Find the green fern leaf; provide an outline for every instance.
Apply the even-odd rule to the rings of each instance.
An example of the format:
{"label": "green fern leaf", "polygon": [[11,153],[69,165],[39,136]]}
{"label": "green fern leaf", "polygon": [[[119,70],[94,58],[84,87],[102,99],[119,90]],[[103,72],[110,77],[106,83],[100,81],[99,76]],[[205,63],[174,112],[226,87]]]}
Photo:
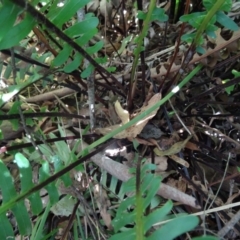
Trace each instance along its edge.
{"label": "green fern leaf", "polygon": [[90,15],[86,15],[85,20],[82,21],[75,24],[64,31],[64,33],[70,37],[78,37],[82,34],[86,33],[94,29],[98,26],[99,22],[98,18],[94,17],[87,17]]}
{"label": "green fern leaf", "polygon": [[[193,229],[198,225],[199,221],[199,219],[195,216],[186,216],[182,217],[178,217],[175,219],[167,223],[163,226],[157,230],[149,237],[148,236],[148,240],[154,240],[158,239],[171,240],[175,239],[178,236],[184,233]],[[171,231],[168,230],[172,229],[171,230]]]}
{"label": "green fern leaf", "polygon": [[0,10],[0,30],[1,28],[0,35],[0,41],[1,41],[3,37],[12,27],[16,20],[18,14],[20,10],[21,9],[12,3],[8,1],[4,1],[4,3]]}
{"label": "green fern leaf", "polygon": [[[51,183],[44,187],[48,192],[50,200],[50,202],[52,205],[58,201],[59,197],[58,191],[56,187],[54,182]],[[50,176],[49,163],[46,161],[45,160],[42,164],[42,166],[39,170],[39,181],[41,182],[45,180]]]}
{"label": "green fern leaf", "polygon": [[[3,204],[7,203],[9,201],[17,196],[17,193],[14,186],[11,174],[3,162],[0,159],[0,186],[2,193],[3,200]],[[19,230],[22,235],[29,234],[31,231],[31,222],[26,208],[23,201],[19,201],[21,202],[16,203],[14,207],[11,210],[16,218],[18,224]],[[1,214],[0,218],[5,215]]]}
{"label": "green fern leaf", "polygon": [[[27,191],[33,187],[34,187],[34,185],[32,181],[33,177],[32,174],[32,170],[29,162],[21,153],[17,153],[15,156],[15,161],[18,166],[20,171],[21,187],[21,191],[22,193]],[[37,193],[32,194],[29,198],[31,205],[31,207],[33,214],[37,215],[38,214],[42,211],[42,203],[41,198],[39,192],[35,192]]]}
{"label": "green fern leaf", "polygon": [[65,63],[69,57],[72,51],[72,49],[69,45],[65,44],[67,45],[64,45],[63,49],[62,49],[54,60],[53,62],[53,66],[57,67]]}
{"label": "green fern leaf", "polygon": [[8,32],[4,34],[4,35],[0,42],[0,50],[10,48],[18,44],[23,38],[27,36],[27,35],[32,29],[36,23],[32,16],[28,14],[27,14],[23,21],[22,21],[18,24],[10,28]]}
{"label": "green fern leaf", "polygon": [[144,218],[144,230],[147,231],[155,224],[158,222],[162,221],[162,220],[171,210],[173,206],[173,205],[172,201],[169,201],[163,205],[162,207],[154,211]]}
{"label": "green fern leaf", "polygon": [[60,11],[58,7],[58,13],[53,15],[53,18],[51,19],[54,24],[56,24],[56,26],[60,27],[72,17],[77,11],[78,10],[86,5],[89,1],[90,0],[80,0],[82,1],[76,0],[71,0],[67,1],[61,9]]}
{"label": "green fern leaf", "polygon": [[14,238],[14,233],[11,225],[8,218],[6,217],[6,213],[5,213],[1,215],[0,216],[0,239],[11,239],[11,236],[13,240]]}

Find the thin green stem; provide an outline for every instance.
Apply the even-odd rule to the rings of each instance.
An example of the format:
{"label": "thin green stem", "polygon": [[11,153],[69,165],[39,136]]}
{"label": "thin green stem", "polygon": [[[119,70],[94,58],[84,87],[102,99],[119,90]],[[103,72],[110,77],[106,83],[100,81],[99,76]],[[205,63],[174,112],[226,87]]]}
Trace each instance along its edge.
{"label": "thin green stem", "polygon": [[199,28],[197,29],[196,36],[193,42],[193,46],[198,46],[202,35],[207,27],[207,26],[213,17],[223,4],[224,4],[225,0],[217,0],[215,4],[207,13],[207,14]]}
{"label": "thin green stem", "polygon": [[139,36],[138,37],[137,45],[135,50],[134,59],[132,67],[130,83],[129,92],[128,98],[131,99],[130,97],[133,91],[132,92],[133,83],[135,79],[135,74],[139,59],[139,56],[142,50],[142,47],[144,38],[146,35],[149,28],[149,23],[150,25],[152,13],[156,5],[156,0],[150,0],[150,3],[147,15],[146,14],[146,18],[143,22],[143,27],[141,32]]}

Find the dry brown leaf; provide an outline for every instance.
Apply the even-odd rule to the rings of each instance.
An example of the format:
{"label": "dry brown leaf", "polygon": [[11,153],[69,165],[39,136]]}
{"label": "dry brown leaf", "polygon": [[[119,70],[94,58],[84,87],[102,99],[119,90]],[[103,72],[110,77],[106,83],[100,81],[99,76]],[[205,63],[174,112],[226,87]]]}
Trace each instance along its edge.
{"label": "dry brown leaf", "polygon": [[150,139],[147,140],[136,137],[135,139],[138,143],[149,146],[153,146],[154,144],[150,141],[148,140]]}
{"label": "dry brown leaf", "polygon": [[185,193],[187,188],[187,183],[182,179],[181,178],[176,180],[177,179],[169,178],[167,182],[167,185],[175,188],[179,190],[180,190],[180,191]]}
{"label": "dry brown leaf", "polygon": [[[114,138],[120,139],[127,138],[131,139],[136,138],[137,135],[141,133],[142,130],[148,122],[151,119],[155,116],[158,110],[158,108],[152,112],[137,123],[135,124],[123,131],[114,136]],[[137,116],[149,109],[151,107],[159,101],[161,100],[161,94],[159,93],[157,93],[150,99],[147,106],[143,106],[140,110],[140,112],[135,116]],[[122,124],[118,124],[105,128],[99,128],[95,129],[95,132],[98,133],[105,135],[111,132],[121,126],[122,126]]]}
{"label": "dry brown leaf", "polygon": [[162,156],[166,156],[173,155],[179,152],[184,148],[186,144],[192,136],[188,136],[188,138],[183,141],[178,142],[174,144],[169,149],[165,150],[162,150],[164,151],[157,149],[159,148],[155,148],[154,151],[157,154],[155,155]]}
{"label": "dry brown leaf", "polygon": [[170,158],[179,164],[186,167],[187,168],[189,168],[189,163],[185,160],[175,155],[169,155]]}
{"label": "dry brown leaf", "polygon": [[[129,137],[135,138],[138,134],[140,134],[142,130],[148,122],[151,119],[155,116],[158,110],[158,108],[156,109],[136,124],[125,130],[128,132]],[[159,101],[161,100],[161,95],[160,93],[156,93],[148,102],[148,104],[147,106],[143,106],[140,111],[137,115],[139,115],[144,112],[150,108]]]}
{"label": "dry brown leaf", "polygon": [[186,143],[185,148],[187,148],[194,151],[200,151],[199,147],[194,143],[193,143],[189,141],[189,142]]}
{"label": "dry brown leaf", "polygon": [[115,110],[121,120],[123,124],[127,124],[125,123],[129,122],[129,112],[127,110],[123,109],[118,100],[115,102]]}
{"label": "dry brown leaf", "polygon": [[112,229],[111,220],[111,216],[107,211],[107,210],[109,207],[111,205],[106,192],[107,191],[102,188],[101,188],[99,184],[95,184],[93,190],[94,195],[99,209],[100,211],[100,215],[101,215],[103,220],[105,224],[110,230]]}

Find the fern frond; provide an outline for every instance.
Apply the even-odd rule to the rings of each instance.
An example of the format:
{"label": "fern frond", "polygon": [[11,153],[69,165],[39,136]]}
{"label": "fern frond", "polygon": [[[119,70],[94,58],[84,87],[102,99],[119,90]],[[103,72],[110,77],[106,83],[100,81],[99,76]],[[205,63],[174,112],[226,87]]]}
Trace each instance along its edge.
{"label": "fern frond", "polygon": [[[181,234],[186,232],[194,228],[198,223],[198,218],[194,216],[190,216],[178,217],[162,226],[158,230],[152,229],[153,225],[164,219],[171,210],[173,205],[171,201],[169,201],[162,207],[154,211],[148,215],[145,215],[145,210],[150,204],[156,194],[160,184],[161,179],[150,172],[152,170],[157,166],[150,164],[145,164],[141,170],[141,182],[139,194],[135,194],[134,186],[136,182],[135,177],[131,178],[128,182],[124,183],[125,195],[129,194],[129,191],[133,192],[133,196],[129,197],[122,201],[117,211],[115,218],[112,222],[114,229],[116,234],[109,239],[114,240],[123,239],[169,239],[173,239]],[[178,228],[174,227],[174,220],[176,225],[180,221],[185,221],[185,227],[180,227]],[[146,233],[151,229],[154,232],[146,238]],[[125,226],[130,224],[134,226],[134,227],[126,229]],[[172,229],[171,233],[169,233],[169,229]],[[179,227],[183,225],[179,223]]]}

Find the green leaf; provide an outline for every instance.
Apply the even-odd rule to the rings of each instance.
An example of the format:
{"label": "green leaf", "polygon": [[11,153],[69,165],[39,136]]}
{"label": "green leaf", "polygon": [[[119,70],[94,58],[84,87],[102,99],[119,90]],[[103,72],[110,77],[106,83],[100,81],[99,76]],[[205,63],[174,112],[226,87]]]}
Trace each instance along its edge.
{"label": "green leaf", "polygon": [[140,10],[138,12],[137,18],[143,20],[145,20],[147,15],[147,14]]}
{"label": "green leaf", "polygon": [[[51,4],[47,4],[41,8],[41,12],[44,13],[47,11],[48,11],[47,15],[48,19],[52,21],[56,16],[59,12],[59,8],[58,5],[59,1],[55,1],[57,0],[53,1],[52,2]],[[40,0],[35,0],[38,1]]]}
{"label": "green leaf", "polygon": [[172,201],[169,201],[166,203],[160,208],[154,211],[144,218],[144,230],[145,232],[149,230],[152,226],[158,222],[162,221],[162,220],[171,210],[173,206],[173,205]]}
{"label": "green leaf", "polygon": [[10,28],[8,32],[4,36],[0,42],[0,50],[9,48],[19,44],[19,43],[22,39],[28,35],[28,34],[32,29],[36,23],[33,17],[29,14],[27,14],[25,18],[18,24]]}
{"label": "green leaf", "polygon": [[[22,104],[18,101],[15,101],[8,113],[9,114],[14,114],[19,113],[19,108],[21,105]],[[10,119],[12,120],[8,120],[10,121],[12,125],[12,129],[15,131],[19,129],[19,119]]]}
{"label": "green leaf", "polygon": [[44,235],[44,229],[46,222],[47,217],[48,217],[51,205],[49,202],[48,203],[42,215],[38,216],[37,222],[35,224],[32,232],[31,239],[29,240],[37,240],[44,239],[45,236],[46,238],[46,235]]}
{"label": "green leaf", "polygon": [[197,52],[201,54],[205,54],[206,52],[206,51],[203,47],[199,46],[197,46],[196,51]]}
{"label": "green leaf", "polygon": [[17,193],[13,184],[12,176],[11,175],[9,171],[5,165],[2,161],[1,159],[0,162],[0,184],[1,192],[3,199],[3,203],[7,203],[9,201],[13,198],[17,196]]}
{"label": "green leaf", "polygon": [[[1,193],[3,198],[3,202],[6,206],[14,197],[18,196],[14,186],[11,174],[10,173],[4,163],[0,160],[0,183]],[[26,208],[23,201],[19,202],[11,209],[17,221],[20,233],[24,235],[30,233],[31,231],[31,224],[29,216]]]}
{"label": "green leaf", "polygon": [[60,27],[72,17],[78,10],[86,5],[89,1],[90,0],[80,0],[82,1],[76,0],[69,0],[68,2],[67,0],[62,8],[58,8],[58,12],[51,21],[59,27]]}
{"label": "green leaf", "polygon": [[141,174],[141,190],[143,193],[149,188],[149,184],[151,184],[154,180],[155,176],[151,173],[144,172],[144,174]]}
{"label": "green leaf", "polygon": [[134,223],[134,219],[136,218],[136,213],[135,211],[133,212],[125,212],[121,214],[121,215],[114,219],[113,218],[112,224],[114,228],[114,231],[117,232],[121,229],[120,228],[124,227],[125,225]]}
{"label": "green leaf", "polygon": [[[55,173],[56,173],[64,168],[63,162],[56,156],[55,155],[54,165]],[[71,185],[72,183],[72,181],[69,175],[69,172],[66,173],[59,178],[65,183],[63,184],[67,187]]]}
{"label": "green leaf", "polygon": [[[20,153],[15,154],[15,158],[14,162],[17,164],[20,171],[21,189],[22,194],[23,192],[27,191],[33,187],[34,187],[34,185],[32,181],[33,176],[32,175],[32,169],[30,165],[28,160]],[[29,198],[31,205],[33,214],[39,214],[42,210],[42,202],[40,197],[39,192],[32,194]]]}
{"label": "green leaf", "polygon": [[[230,12],[232,7],[232,0],[225,0],[221,7],[217,10],[221,11]],[[216,2],[217,1],[209,0],[203,0],[203,4],[205,8],[209,11],[212,7],[213,8]]]}
{"label": "green leaf", "polygon": [[156,194],[159,188],[161,183],[161,178],[159,177],[155,177],[154,175],[154,180],[153,178],[151,182],[149,182],[149,185],[146,197],[145,196],[143,206],[145,210],[149,205],[151,202],[151,201]]}
{"label": "green leaf", "polygon": [[[206,30],[206,34],[210,37],[214,39],[216,38],[216,35],[214,31],[210,30]],[[217,27],[216,28],[217,30]]]}
{"label": "green leaf", "polygon": [[26,207],[24,203],[24,201],[19,201],[21,202],[17,202],[11,210],[16,218],[18,225],[19,231],[21,235],[27,235],[31,233],[31,228],[32,230],[30,218],[27,211]]}
{"label": "green leaf", "polygon": [[[32,119],[34,118],[28,118],[24,119],[26,120],[26,125],[33,127],[35,124],[34,120]],[[24,111],[24,113],[33,113],[33,110],[31,109]]]}
{"label": "green leaf", "polygon": [[98,26],[99,22],[98,18],[94,17],[88,18],[81,22],[79,22],[70,27],[64,31],[69,37],[75,37],[88,32],[92,30]]}
{"label": "green leaf", "polygon": [[11,29],[14,24],[20,10],[20,8],[15,4],[14,4],[9,1],[5,1],[1,9],[0,10],[0,30],[1,28],[0,35],[0,42],[4,36],[8,33],[9,29]]}
{"label": "green leaf", "polygon": [[[232,85],[227,87],[226,86],[225,90],[229,96],[231,93],[234,89],[235,88],[235,84]],[[224,80],[222,80],[223,85],[224,84],[228,82],[230,80],[228,79]]]}
{"label": "green leaf", "polygon": [[122,201],[117,211],[116,216],[120,216],[118,217],[123,216],[121,215],[125,212],[126,213],[128,208],[129,208],[135,204],[135,202],[136,196],[134,196],[126,198],[124,201]]}
{"label": "green leaf", "polygon": [[193,229],[198,225],[199,221],[198,217],[194,216],[187,216],[183,217],[178,217],[175,219],[167,223],[157,230],[149,237],[148,236],[148,240],[154,240],[158,239],[171,240],[175,239],[178,236]]}
{"label": "green leaf", "polygon": [[84,34],[79,38],[76,40],[76,42],[79,46],[83,46],[87,44],[89,40],[93,38],[93,35],[94,37],[97,33],[98,32],[97,29],[92,29],[92,30]]}
{"label": "green leaf", "polygon": [[[56,189],[55,182],[53,182],[44,187],[48,192],[51,204],[53,204],[57,202],[59,197],[57,187]],[[46,161],[45,160],[42,164],[42,166],[39,170],[39,182],[41,182],[45,180],[49,177],[51,176],[50,173],[49,167],[49,163]]]}
{"label": "green leaf", "polygon": [[233,68],[232,73],[234,75],[235,79],[236,77],[240,77],[240,72],[238,72],[238,71],[234,69]]}
{"label": "green leaf", "polygon": [[136,232],[133,230],[135,229],[131,229],[117,234],[115,234],[108,239],[111,240],[120,240],[122,239],[127,240],[131,240],[136,239]]}
{"label": "green leaf", "polygon": [[63,71],[67,73],[70,73],[78,68],[81,63],[83,59],[83,57],[78,53],[76,53],[74,57],[74,60],[70,62],[70,63],[65,66],[64,65]]}
{"label": "green leaf", "polygon": [[181,16],[179,20],[183,22],[187,22],[191,21],[191,20],[199,17],[204,14],[206,14],[206,12],[195,12],[197,13],[193,13]]}
{"label": "green leaf", "polygon": [[215,2],[211,0],[203,0],[203,5],[208,11],[214,6]]}
{"label": "green leaf", "polygon": [[233,1],[231,0],[225,0],[223,4],[220,8],[219,10],[227,12],[230,12],[231,10]]}
{"label": "green leaf", "polygon": [[[151,16],[150,21],[157,21],[155,20],[162,22],[164,22],[168,20],[168,16],[166,15],[164,10],[163,8],[159,8],[155,6],[155,8],[154,8]],[[147,13],[145,13],[142,11],[138,11],[138,13],[137,18],[143,20],[145,20],[146,19]]]}
{"label": "green leaf", "polygon": [[81,73],[81,77],[84,78],[85,78],[89,77],[92,72],[93,72],[94,68],[91,64]]}
{"label": "green leaf", "polygon": [[125,50],[127,45],[131,40],[133,37],[133,36],[131,33],[130,35],[123,39],[121,45],[120,49],[118,50],[118,54],[120,54]]}
{"label": "green leaf", "polygon": [[139,142],[137,140],[133,139],[133,145],[135,150],[137,151],[138,145],[139,147]]}
{"label": "green leaf", "polygon": [[102,49],[103,45],[104,45],[103,41],[100,41],[98,42],[93,46],[87,48],[87,52],[90,56],[91,55],[97,52],[101,49]]}
{"label": "green leaf", "polygon": [[113,67],[107,67],[106,70],[111,73],[116,71],[116,67],[111,66]]}
{"label": "green leaf", "polygon": [[[136,180],[135,178],[131,178],[126,182],[124,182],[122,186],[124,194],[125,193],[127,193],[132,192],[136,190],[135,187],[136,189]],[[135,169],[136,171],[136,168]]]}
{"label": "green leaf", "polygon": [[217,22],[221,23],[220,24],[228,29],[233,30],[231,31],[235,31],[239,29],[238,25],[229,17],[223,12],[222,11],[218,11],[216,14],[217,18]]}
{"label": "green leaf", "polygon": [[156,21],[164,22],[168,20],[168,15],[166,15],[164,10],[163,8],[159,8],[155,7],[152,13],[151,18],[150,20],[153,21],[158,20]]}
{"label": "green leaf", "polygon": [[53,62],[53,66],[55,66],[56,67],[61,65],[65,63],[69,57],[72,51],[72,49],[70,45],[66,44],[65,44],[63,48],[59,53],[56,58],[55,58]]}
{"label": "green leaf", "polygon": [[9,221],[10,220],[6,217],[6,213],[4,213],[0,215],[0,239],[15,239],[15,235],[13,231],[12,226]]}
{"label": "green leaf", "polygon": [[107,57],[106,56],[104,57],[100,57],[93,59],[99,64],[103,64],[107,63]]}

